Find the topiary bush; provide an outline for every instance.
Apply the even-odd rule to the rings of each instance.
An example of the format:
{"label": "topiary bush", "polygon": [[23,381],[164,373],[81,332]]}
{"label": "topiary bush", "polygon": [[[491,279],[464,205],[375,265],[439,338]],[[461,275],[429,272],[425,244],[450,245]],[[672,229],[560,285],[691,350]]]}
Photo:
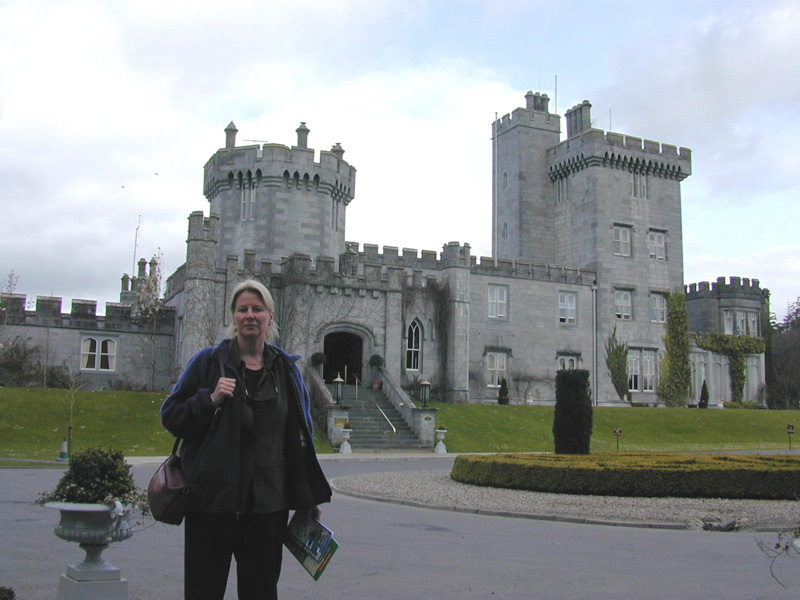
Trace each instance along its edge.
{"label": "topiary bush", "polygon": [[450,477],[462,483],[553,493],[634,497],[663,497],[794,500],[800,497],[800,455],[716,455],[648,453],[601,453],[590,455],[532,455],[528,454],[464,455],[457,457]]}
{"label": "topiary bush", "polygon": [[698,407],[702,409],[707,409],[709,402],[709,394],[706,382],[704,379],[702,386]]}
{"label": "topiary bush", "polygon": [[589,371],[581,369],[559,370],[556,374],[556,400],[553,425],[553,434],[556,454],[588,454],[590,450],[590,441],[593,425],[593,413],[589,381]]}
{"label": "topiary bush", "polygon": [[509,403],[508,386],[506,378],[502,378],[500,382],[500,387],[498,395],[498,405],[508,405]]}

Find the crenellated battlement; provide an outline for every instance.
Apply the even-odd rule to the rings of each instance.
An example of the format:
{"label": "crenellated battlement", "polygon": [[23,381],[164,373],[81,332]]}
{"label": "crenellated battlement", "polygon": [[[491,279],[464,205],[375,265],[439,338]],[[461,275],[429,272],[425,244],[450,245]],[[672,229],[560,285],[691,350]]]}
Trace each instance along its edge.
{"label": "crenellated battlement", "polygon": [[[62,297],[36,296],[34,310],[27,310],[28,303],[27,296],[20,294],[3,294],[3,306],[6,311],[6,324],[37,327],[55,327],[71,329],[99,330],[104,331],[152,333],[152,326],[143,324],[133,313],[131,304],[109,302],[105,303],[105,315],[97,315],[97,300],[72,299],[70,312],[66,313],[62,312]],[[174,330],[174,309],[166,306],[160,313],[156,332],[160,334],[172,334]]]}
{"label": "crenellated battlement", "polygon": [[236,127],[232,122],[226,130],[226,147],[219,150],[209,159],[204,168],[204,195],[210,201],[224,191],[244,187],[260,187],[312,189],[329,194],[339,194],[345,204],[349,204],[355,193],[355,168],[343,160],[344,151],[338,142],[328,151],[319,151],[319,162],[315,162],[315,150],[307,147],[308,129],[303,122],[298,130],[298,145],[290,147],[279,143],[265,143],[261,145],[235,146]]}
{"label": "crenellated battlement", "polygon": [[681,181],[691,175],[691,149],[685,148],[612,132],[607,132],[597,129],[589,129],[547,150],[547,158],[550,176],[553,180],[584,168],[596,166],[648,173],[654,176]]}
{"label": "crenellated battlement", "polygon": [[685,292],[687,300],[701,299],[705,298],[712,299],[729,298],[734,297],[760,300],[769,298],[769,290],[761,288],[759,280],[734,276],[729,277],[718,277],[716,281],[712,283],[705,281],[697,283],[692,283],[685,286]]}
{"label": "crenellated battlement", "polygon": [[279,286],[297,283],[313,285],[324,285],[355,289],[401,288],[403,280],[422,286],[429,277],[437,278],[451,267],[465,267],[474,275],[591,285],[596,281],[596,273],[590,270],[566,266],[544,264],[474,256],[469,253],[470,245],[453,242],[444,245],[442,252],[404,248],[401,253],[395,246],[384,246],[382,250],[376,245],[347,242],[347,252],[339,257],[339,270],[335,258],[297,253],[285,258],[277,266],[267,260],[256,261],[255,251],[246,251],[243,259],[235,255],[228,255],[226,267],[229,281],[247,277],[257,277],[266,282],[273,282]]}
{"label": "crenellated battlement", "polygon": [[499,136],[521,125],[541,129],[545,129],[559,133],[561,117],[554,113],[549,113],[549,98],[546,94],[534,93],[530,90],[526,95],[526,108],[520,107],[494,121],[492,126],[493,130],[493,136]]}

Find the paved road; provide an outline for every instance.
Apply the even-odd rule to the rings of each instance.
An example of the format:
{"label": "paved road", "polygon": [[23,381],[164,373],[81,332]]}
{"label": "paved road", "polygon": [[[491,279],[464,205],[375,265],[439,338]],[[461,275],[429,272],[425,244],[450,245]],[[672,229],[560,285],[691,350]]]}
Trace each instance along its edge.
{"label": "paved road", "polygon": [[[785,580],[796,587],[784,591],[770,576],[768,559],[756,547],[756,539],[773,540],[775,534],[722,533],[634,529],[525,520],[415,508],[336,495],[332,504],[324,508],[323,520],[333,529],[341,547],[321,581],[314,583],[287,554],[281,584],[282,598],[294,600],[415,599],[459,600],[472,599],[601,600],[786,599],[800,596],[800,558],[789,559],[780,567]],[[0,469],[0,586],[14,587],[20,600],[54,599],[59,572],[83,555],[75,545],[56,538],[51,531],[57,519],[54,511],[29,505],[40,491],[53,488],[61,473],[56,470]],[[113,545],[104,555],[129,581],[131,600],[168,600],[181,598],[182,560],[182,528],[154,524],[123,543]],[[322,463],[328,477],[384,471],[450,469],[453,458],[385,460],[327,460]],[[140,485],[146,482],[154,467],[137,465],[133,471]],[[235,585],[230,585],[226,600],[235,600]]]}

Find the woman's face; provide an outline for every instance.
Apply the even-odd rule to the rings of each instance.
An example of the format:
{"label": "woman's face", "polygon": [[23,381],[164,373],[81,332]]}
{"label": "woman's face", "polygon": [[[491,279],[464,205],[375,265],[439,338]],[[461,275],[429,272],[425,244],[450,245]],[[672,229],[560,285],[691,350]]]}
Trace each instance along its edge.
{"label": "woman's face", "polygon": [[268,329],[273,320],[273,315],[266,307],[258,294],[248,291],[244,291],[237,297],[233,315],[234,322],[237,332],[237,337],[245,339],[258,339],[265,340],[267,335]]}

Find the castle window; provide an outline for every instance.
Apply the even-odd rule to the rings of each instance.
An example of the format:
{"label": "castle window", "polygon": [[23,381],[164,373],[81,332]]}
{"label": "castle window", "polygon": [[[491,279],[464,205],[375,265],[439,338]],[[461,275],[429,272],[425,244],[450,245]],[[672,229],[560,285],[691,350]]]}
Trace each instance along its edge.
{"label": "castle window", "polygon": [[407,332],[406,369],[416,371],[420,370],[421,342],[421,329],[418,322],[414,321],[409,326]]}
{"label": "castle window", "polygon": [[651,349],[643,349],[636,348],[629,349],[627,362],[628,372],[628,388],[630,392],[645,392],[652,393],[656,391],[656,351]]}
{"label": "castle window", "polygon": [[568,201],[569,188],[568,183],[568,176],[557,178],[556,183],[556,199],[558,204]]}
{"label": "castle window", "polygon": [[726,310],[723,313],[723,330],[725,334],[732,335],[746,335],[752,337],[760,337],[760,324],[759,313],[754,311]]}
{"label": "castle window", "polygon": [[506,190],[508,189],[508,174],[509,173],[505,172],[503,174],[503,189]]}
{"label": "castle window", "polygon": [[640,368],[641,366],[639,352],[636,350],[629,350],[627,359],[628,381],[628,387],[629,391],[639,391],[640,377]]}
{"label": "castle window", "polygon": [[572,370],[578,368],[579,359],[579,355],[569,354],[559,354],[557,357],[557,370]]}
{"label": "castle window", "polygon": [[99,341],[95,338],[87,337],[82,340],[81,365],[81,370],[94,370],[115,371],[116,347],[116,342],[111,339],[103,339]]}
{"label": "castle window", "polygon": [[573,292],[559,292],[558,296],[559,300],[559,323],[576,324],[576,314],[577,294]]}
{"label": "castle window", "polygon": [[503,352],[487,352],[486,356],[487,364],[487,378],[489,387],[499,387],[502,379],[506,377],[507,353]]}
{"label": "castle window", "polygon": [[653,293],[650,296],[650,321],[655,322],[664,323],[667,319],[667,299],[663,294]]}
{"label": "castle window", "polygon": [[631,227],[622,225],[615,225],[613,229],[613,252],[615,255],[628,257],[631,256]]}
{"label": "castle window", "polygon": [[248,171],[246,181],[241,173],[239,173],[239,182],[241,207],[240,218],[242,221],[253,220],[254,216],[255,190],[254,181],[251,173]]}
{"label": "castle window", "polygon": [[496,285],[488,284],[488,316],[491,318],[506,319],[508,314],[507,309],[507,302],[508,290],[507,286]]}
{"label": "castle window", "polygon": [[633,171],[631,174],[631,196],[638,198],[648,198],[647,181],[647,176],[646,172],[640,171]]}
{"label": "castle window", "polygon": [[664,232],[652,230],[648,234],[647,242],[649,257],[650,259],[659,260],[666,260],[666,253],[665,244],[666,236]]}
{"label": "castle window", "polygon": [[632,290],[615,290],[615,314],[618,319],[627,320],[632,320]]}

